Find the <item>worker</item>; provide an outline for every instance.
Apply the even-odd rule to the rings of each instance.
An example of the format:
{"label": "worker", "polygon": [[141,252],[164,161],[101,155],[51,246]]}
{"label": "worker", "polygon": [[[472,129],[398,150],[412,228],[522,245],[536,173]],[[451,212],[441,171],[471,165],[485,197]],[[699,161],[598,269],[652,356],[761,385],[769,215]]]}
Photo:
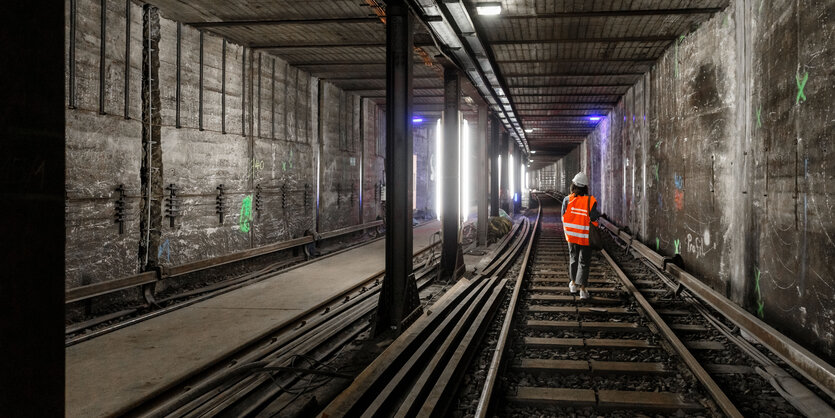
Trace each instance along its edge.
{"label": "worker", "polygon": [[574,176],[570,190],[571,194],[565,197],[562,206],[562,217],[564,233],[569,246],[570,260],[570,276],[569,289],[572,294],[578,292],[578,286],[580,299],[588,299],[590,296],[586,288],[588,280],[590,266],[591,250],[589,246],[589,231],[590,225],[597,226],[599,215],[596,199],[588,194],[588,178],[585,173],[579,172]]}

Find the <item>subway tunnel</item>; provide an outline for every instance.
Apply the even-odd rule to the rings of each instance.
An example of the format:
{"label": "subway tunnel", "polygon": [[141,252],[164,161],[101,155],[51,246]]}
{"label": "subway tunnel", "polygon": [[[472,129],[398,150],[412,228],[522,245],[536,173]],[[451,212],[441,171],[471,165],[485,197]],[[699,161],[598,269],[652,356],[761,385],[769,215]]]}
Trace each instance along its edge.
{"label": "subway tunnel", "polygon": [[832,136],[835,125],[835,0],[594,0],[309,0],[36,0],[10,6],[3,42],[4,221],[6,272],[1,282],[5,360],[0,414],[34,416],[587,416],[696,413],[705,416],[806,416],[835,414],[835,235]]}

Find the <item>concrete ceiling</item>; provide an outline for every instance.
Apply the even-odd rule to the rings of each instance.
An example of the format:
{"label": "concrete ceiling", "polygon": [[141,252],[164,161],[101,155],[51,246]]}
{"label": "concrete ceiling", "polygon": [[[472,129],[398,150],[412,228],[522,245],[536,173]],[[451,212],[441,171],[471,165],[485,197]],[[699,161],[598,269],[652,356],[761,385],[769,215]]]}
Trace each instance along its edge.
{"label": "concrete ceiling", "polygon": [[[592,132],[597,123],[587,118],[592,115],[605,115],[629,89],[679,37],[695,29],[700,23],[727,6],[728,0],[605,0],[583,1],[551,0],[502,0],[502,13],[498,16],[479,16],[474,8],[479,1],[465,0],[479,37],[487,43],[490,56],[507,88],[507,93],[528,133],[526,137],[538,163],[557,159],[568,152]],[[385,2],[369,0],[329,0],[307,1],[266,0],[153,0],[165,16],[189,24],[247,46],[285,59],[291,64],[348,91],[382,103],[385,96],[385,27],[379,16],[385,10],[373,6]],[[428,115],[438,115],[442,109],[442,87],[441,68],[434,59],[440,53],[422,24],[415,26],[415,109]],[[466,84],[463,110],[470,113],[481,101],[474,88]]]}

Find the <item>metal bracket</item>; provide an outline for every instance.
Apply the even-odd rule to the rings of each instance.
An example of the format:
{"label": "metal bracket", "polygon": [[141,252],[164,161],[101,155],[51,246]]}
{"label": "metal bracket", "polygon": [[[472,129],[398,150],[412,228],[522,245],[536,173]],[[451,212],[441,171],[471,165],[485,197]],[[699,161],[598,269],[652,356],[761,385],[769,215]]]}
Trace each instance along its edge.
{"label": "metal bracket", "polygon": [[169,220],[169,226],[173,228],[175,225],[175,219],[179,214],[181,210],[181,200],[176,194],[179,189],[177,187],[173,182],[164,188],[170,193],[166,198],[165,205],[165,215]]}
{"label": "metal bracket", "polygon": [[225,198],[224,185],[220,184],[216,189],[217,190],[216,205],[216,215],[217,213],[219,218],[219,222],[221,225],[224,223],[225,205]]}
{"label": "metal bracket", "polygon": [[117,223],[119,227],[119,233],[120,235],[124,234],[124,217],[125,213],[126,203],[125,197],[126,197],[124,184],[120,184],[116,189],[120,197],[114,202],[115,206],[115,223]]}

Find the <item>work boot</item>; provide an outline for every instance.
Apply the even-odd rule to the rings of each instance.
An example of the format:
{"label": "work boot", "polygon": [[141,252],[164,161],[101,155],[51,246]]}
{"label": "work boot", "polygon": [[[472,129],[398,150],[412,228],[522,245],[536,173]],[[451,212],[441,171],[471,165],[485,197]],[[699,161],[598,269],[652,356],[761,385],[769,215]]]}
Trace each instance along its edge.
{"label": "work boot", "polygon": [[579,293],[580,295],[580,299],[583,300],[591,298],[587,290],[583,289],[580,289]]}
{"label": "work boot", "polygon": [[574,281],[572,279],[569,284],[569,290],[571,294],[577,293],[577,287]]}

